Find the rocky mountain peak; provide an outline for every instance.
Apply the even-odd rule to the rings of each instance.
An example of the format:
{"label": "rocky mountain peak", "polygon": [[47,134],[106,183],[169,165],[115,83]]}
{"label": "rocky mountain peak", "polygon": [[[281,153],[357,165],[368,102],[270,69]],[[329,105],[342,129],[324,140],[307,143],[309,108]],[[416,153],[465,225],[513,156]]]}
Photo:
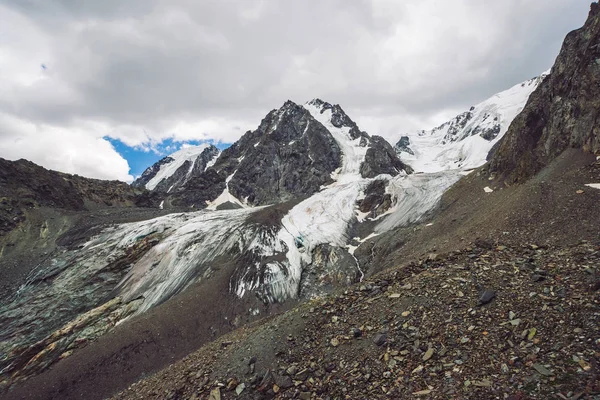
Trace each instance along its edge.
{"label": "rocky mountain peak", "polygon": [[303,117],[308,117],[306,110],[301,106],[288,99],[280,108],[272,110],[261,122],[258,128],[258,133],[266,134],[270,134],[279,128],[287,124],[295,124]]}
{"label": "rocky mountain peak", "polygon": [[216,208],[253,206],[276,203],[310,195],[339,179],[369,178],[382,174],[396,175],[402,172],[411,172],[410,168],[400,161],[389,143],[377,136],[372,137],[361,131],[339,105],[333,105],[318,98],[302,106],[288,100],[279,108],[268,113],[255,131],[249,131],[231,146],[222,152],[213,166],[200,176],[188,181],[173,196],[173,205]]}

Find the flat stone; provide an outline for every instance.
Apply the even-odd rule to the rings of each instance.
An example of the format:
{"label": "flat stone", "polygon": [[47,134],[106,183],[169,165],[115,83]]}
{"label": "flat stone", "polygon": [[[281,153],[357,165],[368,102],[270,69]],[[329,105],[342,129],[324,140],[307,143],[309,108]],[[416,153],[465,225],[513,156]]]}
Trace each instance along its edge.
{"label": "flat stone", "polygon": [[283,389],[287,389],[292,387],[293,386],[294,386],[292,379],[288,376],[278,376],[275,383],[277,386]]}
{"label": "flat stone", "polygon": [[554,374],[544,366],[540,364],[536,363],[534,363],[532,367],[539,373],[542,375],[546,376],[550,376]]}
{"label": "flat stone", "polygon": [[387,334],[383,334],[381,333],[374,336],[373,341],[376,345],[381,346],[387,342]]}
{"label": "flat stone", "polygon": [[495,291],[489,289],[485,289],[482,293],[479,299],[479,303],[480,305],[484,305],[492,301],[496,296],[496,295]]}
{"label": "flat stone", "polygon": [[240,383],[236,388],[235,391],[238,396],[245,390],[245,385],[244,383]]}
{"label": "flat stone", "polygon": [[221,397],[220,388],[216,388],[210,391],[209,400],[221,400]]}
{"label": "flat stone", "polygon": [[423,357],[423,361],[428,361],[433,355],[435,350],[433,349],[435,348],[430,347],[426,352]]}

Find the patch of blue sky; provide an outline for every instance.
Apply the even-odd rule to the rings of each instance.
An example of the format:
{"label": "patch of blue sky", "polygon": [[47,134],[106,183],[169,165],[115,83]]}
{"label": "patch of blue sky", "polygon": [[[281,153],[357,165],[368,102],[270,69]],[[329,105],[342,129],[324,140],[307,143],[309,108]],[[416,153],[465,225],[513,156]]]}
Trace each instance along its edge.
{"label": "patch of blue sky", "polygon": [[152,143],[152,145],[145,145],[132,147],[127,145],[119,140],[107,136],[103,138],[110,142],[115,150],[128,162],[130,169],[129,173],[136,178],[142,174],[144,170],[166,156],[179,150],[184,145],[199,145],[205,143],[213,144],[221,150],[229,147],[232,143],[216,143],[209,141],[175,141],[170,138],[158,143]]}

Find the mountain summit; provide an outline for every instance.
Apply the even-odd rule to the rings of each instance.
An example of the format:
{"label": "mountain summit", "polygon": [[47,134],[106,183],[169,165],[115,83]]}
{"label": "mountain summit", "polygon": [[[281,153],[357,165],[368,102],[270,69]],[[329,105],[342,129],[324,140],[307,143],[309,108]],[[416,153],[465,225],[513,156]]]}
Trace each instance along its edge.
{"label": "mountain summit", "polygon": [[311,195],[325,186],[384,174],[395,176],[401,173],[409,173],[413,170],[398,158],[393,149],[382,137],[369,135],[360,129],[339,105],[334,105],[316,98],[302,106],[288,100],[279,108],[268,113],[256,130],[247,132],[236,142],[220,154],[210,147],[199,152],[200,148],[183,150],[163,159],[148,169],[134,184],[163,193],[165,206],[179,206],[218,209],[257,206],[282,202]]}

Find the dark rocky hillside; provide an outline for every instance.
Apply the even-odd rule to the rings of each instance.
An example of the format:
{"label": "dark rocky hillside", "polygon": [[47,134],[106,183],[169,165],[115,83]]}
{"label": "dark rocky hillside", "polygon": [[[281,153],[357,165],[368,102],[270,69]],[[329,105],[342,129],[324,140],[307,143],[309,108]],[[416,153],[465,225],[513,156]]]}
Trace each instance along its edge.
{"label": "dark rocky hillside", "polygon": [[43,207],[47,207],[72,211],[81,211],[112,207],[147,207],[156,206],[154,196],[145,190],[136,189],[123,182],[92,179],[48,170],[29,161],[25,160],[11,161],[0,159],[0,237],[25,220],[25,210]]}
{"label": "dark rocky hillside", "polygon": [[588,152],[600,153],[600,5],[593,3],[587,20],[583,27],[568,34],[550,74],[531,96],[523,112],[514,120],[505,136],[498,146],[490,162],[490,169],[509,183],[520,182],[528,178],[550,163],[555,157],[569,147],[581,148]]}

